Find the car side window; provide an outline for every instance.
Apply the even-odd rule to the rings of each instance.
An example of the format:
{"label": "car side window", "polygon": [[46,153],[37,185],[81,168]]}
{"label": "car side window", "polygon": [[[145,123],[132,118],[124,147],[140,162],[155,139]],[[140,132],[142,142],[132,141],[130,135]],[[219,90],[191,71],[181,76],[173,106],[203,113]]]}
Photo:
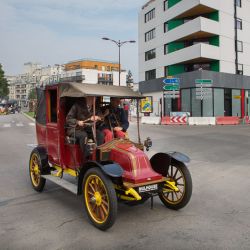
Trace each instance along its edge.
{"label": "car side window", "polygon": [[50,110],[49,115],[49,121],[52,123],[57,123],[57,90],[50,90],[50,103],[49,112]]}

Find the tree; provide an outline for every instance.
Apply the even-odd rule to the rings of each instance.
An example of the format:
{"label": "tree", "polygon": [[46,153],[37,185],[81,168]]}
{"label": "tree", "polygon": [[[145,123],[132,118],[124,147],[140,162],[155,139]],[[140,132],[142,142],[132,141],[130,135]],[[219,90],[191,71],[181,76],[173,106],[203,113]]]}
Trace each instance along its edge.
{"label": "tree", "polygon": [[7,97],[9,93],[8,84],[8,82],[4,75],[4,72],[2,68],[2,64],[0,64],[0,97]]}
{"label": "tree", "polygon": [[34,87],[33,89],[31,89],[28,96],[28,100],[32,100],[36,99],[36,91]]}
{"label": "tree", "polygon": [[133,83],[133,76],[131,71],[129,70],[128,72],[126,81],[128,86],[131,86]]}

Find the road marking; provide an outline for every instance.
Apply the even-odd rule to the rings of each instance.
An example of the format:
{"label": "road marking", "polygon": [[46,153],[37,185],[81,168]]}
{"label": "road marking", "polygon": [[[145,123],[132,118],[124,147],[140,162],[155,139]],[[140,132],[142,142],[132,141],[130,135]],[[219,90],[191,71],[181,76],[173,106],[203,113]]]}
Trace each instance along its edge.
{"label": "road marking", "polygon": [[6,127],[11,127],[11,124],[4,124],[3,127],[8,128]]}
{"label": "road marking", "polygon": [[37,147],[37,144],[27,144],[28,147],[32,147],[33,148]]}
{"label": "road marking", "polygon": [[17,123],[16,125],[17,127],[21,127],[24,126],[23,123]]}
{"label": "road marking", "polygon": [[29,123],[30,126],[35,126],[35,123]]}

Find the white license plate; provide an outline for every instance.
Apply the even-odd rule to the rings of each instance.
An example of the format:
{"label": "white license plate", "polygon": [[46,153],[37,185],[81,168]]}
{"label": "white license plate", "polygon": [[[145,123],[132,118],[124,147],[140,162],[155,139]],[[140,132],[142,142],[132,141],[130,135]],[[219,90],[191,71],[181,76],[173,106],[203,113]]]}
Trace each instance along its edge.
{"label": "white license plate", "polygon": [[150,185],[144,186],[139,187],[139,193],[147,192],[157,190],[158,188],[158,184],[154,184]]}

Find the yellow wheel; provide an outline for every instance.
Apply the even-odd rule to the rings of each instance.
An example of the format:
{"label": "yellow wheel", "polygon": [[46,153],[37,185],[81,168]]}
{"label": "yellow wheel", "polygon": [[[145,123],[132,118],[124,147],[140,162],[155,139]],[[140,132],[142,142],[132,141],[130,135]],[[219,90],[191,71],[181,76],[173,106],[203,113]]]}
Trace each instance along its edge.
{"label": "yellow wheel", "polygon": [[84,206],[88,216],[92,223],[98,228],[102,230],[105,230],[111,227],[114,223],[116,218],[117,212],[117,201],[116,194],[114,189],[113,184],[109,178],[98,168],[90,168],[87,172],[84,178],[83,183]]}
{"label": "yellow wheel", "polygon": [[192,181],[191,176],[189,171],[185,165],[180,163],[179,164],[174,164],[169,166],[167,176],[166,176],[169,180],[171,182],[178,188],[178,191],[170,190],[170,188],[166,187],[159,193],[159,197],[165,206],[171,209],[177,210],[183,208],[189,201],[191,197],[192,193]]}
{"label": "yellow wheel", "polygon": [[36,191],[41,192],[43,189],[46,182],[46,179],[45,179],[41,177],[42,165],[43,165],[42,162],[41,157],[38,150],[36,149],[34,149],[31,153],[29,165],[29,171],[31,182],[33,187]]}

